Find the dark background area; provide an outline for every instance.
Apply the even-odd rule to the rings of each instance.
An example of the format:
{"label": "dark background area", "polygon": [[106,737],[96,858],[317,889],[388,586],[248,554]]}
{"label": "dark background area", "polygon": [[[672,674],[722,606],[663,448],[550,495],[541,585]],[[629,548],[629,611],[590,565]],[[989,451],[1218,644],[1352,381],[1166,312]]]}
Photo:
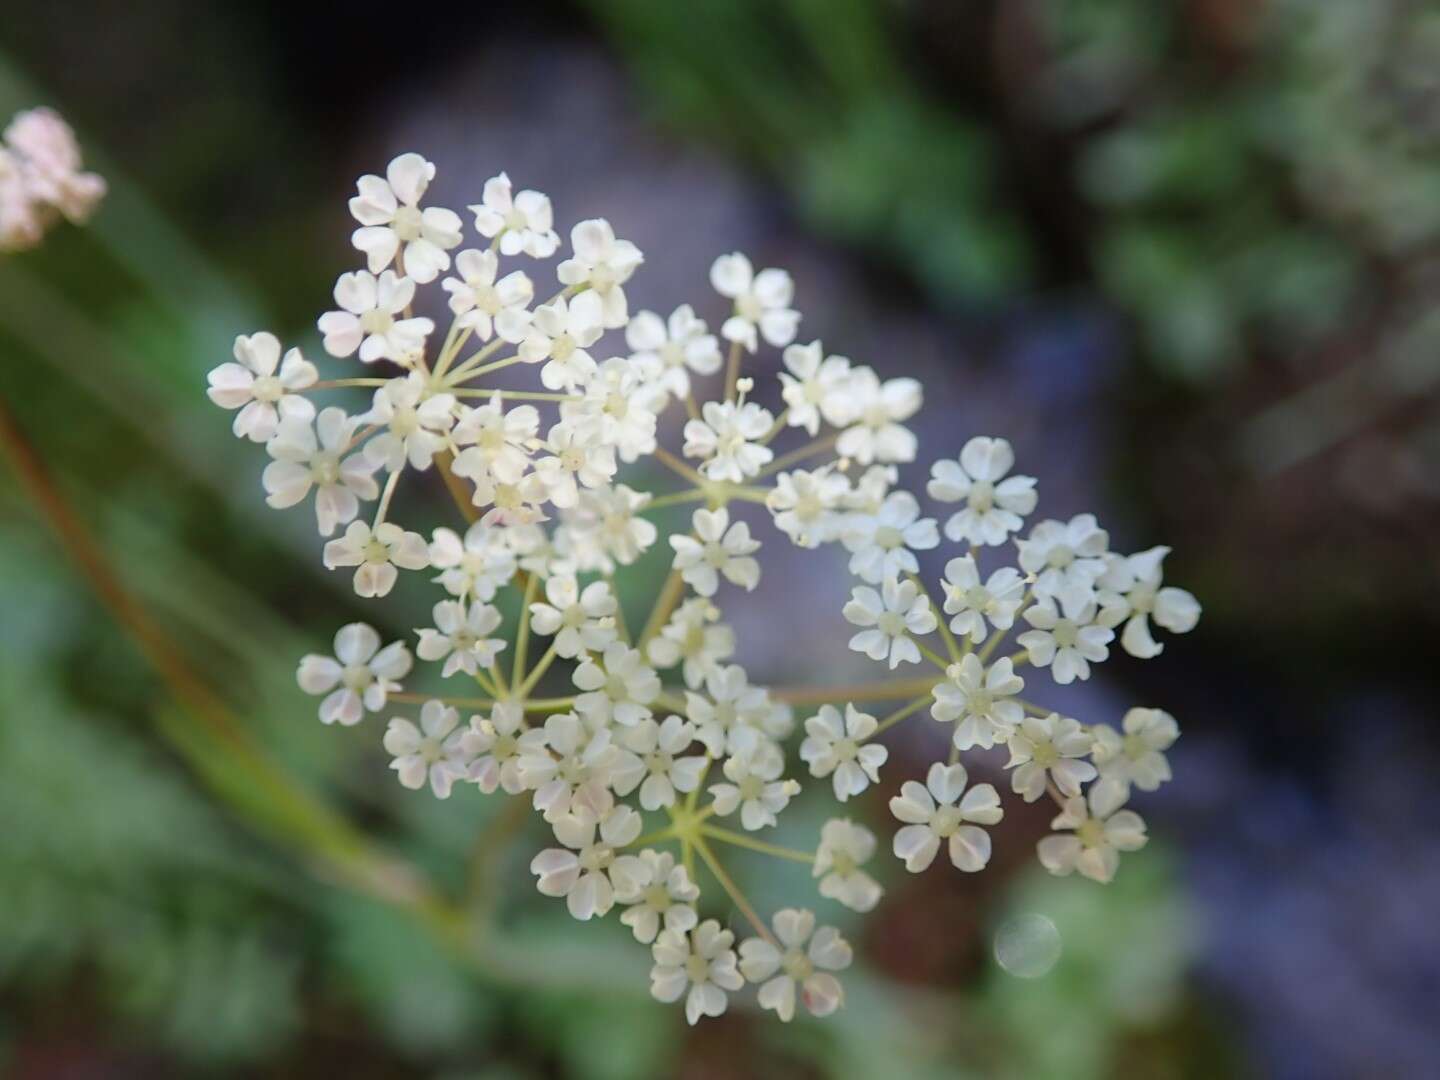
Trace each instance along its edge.
{"label": "dark background area", "polygon": [[[62,110],[114,190],[90,228],[57,232],[40,251],[0,262],[0,391],[122,575],[268,752],[372,834],[454,890],[481,864],[518,943],[549,939],[575,956],[538,983],[471,965],[394,907],[326,878],[236,798],[231,760],[185,738],[166,691],[84,585],[7,473],[0,483],[0,1065],[14,1075],[851,1076],[868,1053],[892,1075],[1423,1077],[1434,1069],[1440,990],[1440,837],[1423,800],[1440,762],[1435,723],[1440,340],[1440,6],[1401,0],[1022,0],[982,3],[789,0],[391,5],[16,4],[0,11],[0,117],[42,102]],[[648,255],[634,295],[647,308],[704,300],[710,259],[735,248],[795,274],[803,338],[926,385],[921,462],[953,453],[970,433],[1010,436],[1051,517],[1095,508],[1123,550],[1171,544],[1166,574],[1205,604],[1201,626],[1146,666],[1117,660],[1058,703],[1083,717],[1154,703],[1181,720],[1173,783],[1141,804],[1156,838],[1108,890],[1045,878],[1030,857],[1045,816],[1008,815],[988,874],[890,877],[887,902],[856,934],[868,980],[837,1023],[783,1030],[742,1013],[693,1031],[640,995],[597,987],[587,941],[620,938],[537,915],[521,836],[510,856],[474,843],[493,811],[479,798],[424,803],[388,786],[377,747],[318,729],[292,668],[358,608],[320,569],[305,524],[261,506],[257,462],[203,398],[204,373],[226,357],[234,334],[264,327],[305,344],[348,250],[352,178],[411,148],[437,162],[439,202],[459,207],[497,170],[552,194],[561,224],[602,213]],[[737,609],[742,658],[757,680],[834,679],[847,632],[837,610],[790,625]],[[989,957],[993,926],[1015,909],[1045,910],[1063,930],[1065,960],[1043,981],[1011,979]],[[842,568],[771,546],[788,611],[838,581]],[[917,772],[929,747],[897,745],[895,765]],[[883,831],[887,790],[857,809]]]}

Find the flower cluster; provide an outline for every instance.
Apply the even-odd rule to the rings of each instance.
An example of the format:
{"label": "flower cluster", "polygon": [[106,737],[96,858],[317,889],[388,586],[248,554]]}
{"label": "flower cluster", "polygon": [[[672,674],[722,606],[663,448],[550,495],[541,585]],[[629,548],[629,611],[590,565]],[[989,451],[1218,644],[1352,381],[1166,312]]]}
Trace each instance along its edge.
{"label": "flower cluster", "polygon": [[38,246],[45,232],[62,217],[77,224],[86,221],[107,190],[104,180],[94,173],[82,171],[80,151],[72,130],[54,110],[41,107],[18,113],[5,130],[0,148],[0,252],[16,252]]}
{"label": "flower cluster", "polygon": [[[389,717],[382,740],[400,784],[447,798],[457,783],[527,799],[554,838],[530,863],[539,889],[581,920],[618,916],[653,954],[652,994],[684,1005],[690,1022],[725,1011],[728,995],[754,984],[759,1005],[789,1021],[799,1005],[818,1016],[840,1008],[851,947],[809,909],[787,909],[763,920],[725,869],[722,853],[736,847],[809,866],[821,898],[864,913],[880,903],[882,888],[866,868],[879,844],[870,829],[844,816],[828,820],[811,851],[762,840],[800,791],[789,740],[803,731],[797,758],[842,803],[877,783],[889,757],[882,733],[924,710],[949,729],[948,756],[893,798],[895,854],[911,872],[928,868],[942,848],[962,872],[984,868],[1003,807],[992,783],[972,783],[961,753],[1008,746],[1011,790],[1027,802],[1050,795],[1060,812],[1038,855],[1049,870],[1109,880],[1122,853],[1145,843],[1144,824],[1125,801],[1166,781],[1176,722],[1158,709],[1132,709],[1119,729],[1083,723],[1021,697],[1026,664],[1062,684],[1088,677],[1114,641],[1137,658],[1159,653],[1152,626],[1183,633],[1199,618],[1193,596],[1162,584],[1163,547],[1123,557],[1091,516],[1034,523],[1036,480],[1013,473],[1008,442],[980,436],[934,467],[925,493],[950,513],[942,523],[897,483],[897,466],[915,460],[922,387],[800,341],[791,276],[734,252],[715,259],[710,282],[726,304],[715,333],[694,307],[632,312],[627,289],[644,256],[601,218],[575,224],[563,253],[548,198],[497,175],[486,182],[470,221],[426,199],[435,166],[414,153],[358,181],[353,241],[364,265],[337,278],[334,309],[317,320],[326,354],[359,363],[362,374],[323,380],[312,362],[265,331],[236,338],[233,359],[210,372],[210,399],[234,413],[234,434],[266,448],[263,488],[273,508],[312,504],[327,567],[349,572],[358,597],[383,598],[407,578],[435,588],[430,624],[389,645],[366,623],[341,628],[331,656],[305,656],[297,676],[325,723],[358,724],[370,713]],[[834,611],[857,627],[850,647],[894,669],[916,665],[931,671],[829,696],[753,684],[719,605],[761,584],[761,545],[746,511],[801,548],[843,545],[857,583]],[[453,497],[465,524],[415,531],[389,519],[398,485],[431,477]],[[654,547],[669,554],[671,570],[642,626],[626,625],[613,574]],[[773,410],[740,368],[763,345],[783,351]],[[656,493],[627,485],[625,468],[643,460],[668,468],[683,486]],[[960,546],[932,594],[918,558],[944,541]],[[406,693],[401,686],[418,658],[458,692]],[[661,416],[684,414],[680,454],[658,444]],[[538,301],[536,261],[559,255],[554,295]],[[741,943],[711,915],[740,911],[755,933]],[[312,400],[323,389],[368,395],[359,410]],[[519,617],[508,627],[496,595],[509,588],[520,596]],[[798,429],[808,441],[778,456],[773,444]],[[881,719],[860,707],[869,700],[901,703]],[[984,566],[1014,541],[1012,565]],[[656,523],[685,522],[664,540]],[[529,368],[530,385],[501,386]],[[998,654],[1013,629],[1016,651]]]}

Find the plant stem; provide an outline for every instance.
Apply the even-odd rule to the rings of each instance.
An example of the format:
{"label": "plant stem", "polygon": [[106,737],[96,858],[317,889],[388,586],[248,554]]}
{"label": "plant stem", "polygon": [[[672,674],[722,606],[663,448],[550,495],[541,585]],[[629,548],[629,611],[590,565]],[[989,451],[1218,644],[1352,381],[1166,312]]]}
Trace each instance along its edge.
{"label": "plant stem", "polygon": [[697,835],[693,841],[693,846],[721,886],[756,930],[759,935],[774,946],[778,946],[768,928],[745,896],[728,874],[703,838]]}
{"label": "plant stem", "polygon": [[700,832],[704,835],[720,841],[761,853],[813,866],[815,859],[815,853],[802,851],[773,844],[727,829],[711,825],[701,825]]}

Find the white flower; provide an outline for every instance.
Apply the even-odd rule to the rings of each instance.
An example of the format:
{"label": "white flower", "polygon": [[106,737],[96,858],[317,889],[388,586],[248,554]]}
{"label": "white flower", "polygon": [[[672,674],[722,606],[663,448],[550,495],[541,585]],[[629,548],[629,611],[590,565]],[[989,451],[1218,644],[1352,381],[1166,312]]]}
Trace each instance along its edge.
{"label": "white flower", "polygon": [[[612,740],[609,728],[604,724],[587,724],[572,712],[548,716],[543,727],[526,732],[520,739],[518,770],[522,785],[534,791],[533,805],[551,823],[569,811],[572,801],[585,785],[610,788],[616,768],[621,764],[621,753]],[[631,760],[623,763],[635,766],[637,785],[643,772],[635,755],[628,755]],[[635,785],[621,783],[628,793]]]}
{"label": "white flower", "polygon": [[849,647],[876,660],[887,660],[892,671],[901,662],[919,663],[922,655],[909,634],[924,635],[936,630],[937,618],[927,599],[913,582],[890,579],[883,584],[883,593],[867,586],[853,588],[851,600],[844,605],[843,615],[851,623],[864,628],[850,639]]}
{"label": "white flower", "polygon": [[519,702],[508,701],[494,703],[489,718],[474,716],[463,736],[465,753],[471,760],[466,779],[476,783],[482,792],[490,794],[498,788],[513,796],[525,790],[519,767],[520,755],[524,748],[522,737],[525,733],[523,705]]}
{"label": "white flower", "polygon": [[581,492],[581,498],[575,513],[567,518],[567,525],[572,528],[572,539],[580,539],[578,527],[584,521],[589,538],[596,548],[591,558],[580,558],[584,569],[610,570],[612,560],[623,565],[631,564],[656,541],[658,531],[653,523],[638,515],[638,511],[651,499],[649,493],[637,492],[622,483],[605,488]]}
{"label": "white flower", "polygon": [[498,588],[511,580],[516,570],[516,558],[505,542],[505,531],[476,522],[468,529],[463,540],[453,530],[443,527],[434,529],[428,551],[430,565],[443,572],[434,579],[451,595],[463,599],[469,596],[486,601],[492,599]]}
{"label": "white flower", "polygon": [[728,782],[712,785],[710,789],[716,816],[727,817],[740,809],[742,826],[749,832],[777,824],[777,816],[801,788],[796,781],[779,779],[784,767],[783,756],[776,746],[747,729],[739,747],[724,761],[723,772]]}
{"label": "white flower", "polygon": [[238,335],[234,344],[235,362],[222,363],[208,374],[210,400],[223,409],[239,411],[232,425],[235,436],[264,443],[274,436],[282,419],[291,419],[307,423],[315,416],[314,404],[296,392],[314,385],[318,377],[316,367],[304,359],[299,349],[289,349],[281,363],[281,344],[272,334],[260,332],[250,336]]}
{"label": "white flower", "polygon": [[844,803],[850,796],[862,793],[870,783],[879,781],[878,769],[889,758],[886,746],[865,741],[874,735],[878,725],[875,717],[858,711],[853,704],[847,703],[844,716],[832,705],[825,705],[805,722],[806,738],[800,748],[800,758],[809,764],[812,777],[824,777],[833,774],[833,786],[836,799]]}
{"label": "white flower", "polygon": [[473,677],[477,671],[491,667],[497,655],[506,645],[504,639],[486,637],[501,625],[500,611],[490,604],[474,601],[468,607],[460,601],[446,600],[435,604],[433,611],[435,627],[416,630],[420,638],[415,652],[421,659],[431,662],[445,660],[441,676],[447,678],[461,670]]}
{"label": "white flower", "polygon": [[615,861],[615,850],[623,847],[638,837],[642,826],[641,816],[628,806],[615,806],[610,792],[592,785],[582,790],[571,803],[570,810],[553,823],[556,839],[565,847],[545,849],[532,860],[530,870],[538,877],[537,888],[543,895],[567,898],[567,907],[572,917],[582,921],[608,913],[615,900],[615,887],[608,872]]}
{"label": "white flower", "polygon": [[[663,394],[685,399],[691,392],[691,372],[702,375],[711,375],[719,370],[722,360],[716,338],[707,332],[707,323],[695,316],[690,305],[686,304],[675,309],[665,322],[655,312],[643,311],[633,316],[626,327],[626,343],[633,352],[630,358],[641,371],[648,382],[656,385]],[[665,403],[657,402],[657,411]]]}
{"label": "white flower", "polygon": [[539,428],[539,413],[533,405],[521,405],[505,410],[501,396],[497,394],[485,405],[464,410],[454,428],[452,438],[456,444],[465,448],[456,454],[452,467],[454,474],[477,482],[488,479],[507,484],[517,484],[528,470],[531,460],[529,447],[537,437]]}
{"label": "white flower", "polygon": [[851,369],[850,361],[846,357],[834,356],[822,359],[822,344],[818,340],[806,345],[793,344],[784,349],[783,360],[787,371],[781,372],[782,396],[787,406],[787,422],[790,426],[803,427],[813,438],[818,432],[822,419],[837,426],[847,423],[853,418],[849,385]]}
{"label": "white flower", "polygon": [[657,636],[648,644],[648,659],[657,669],[666,669],[683,662],[682,674],[687,687],[696,688],[735,652],[735,636],[732,627],[718,622],[720,615],[719,609],[706,598],[692,598],[679,606]]}
{"label": "white flower", "polygon": [[1186,590],[1173,587],[1162,587],[1162,563],[1170,548],[1159,546],[1126,558],[1112,555],[1096,585],[1102,590],[1102,618],[1113,624],[1127,620],[1121,636],[1121,646],[1131,655],[1144,660],[1159,655],[1164,647],[1152,639],[1149,623],[1150,616],[1163,628],[1174,633],[1187,633],[1197,624],[1201,609],[1195,597]]}
{"label": "white flower", "polygon": [[341,310],[324,313],[316,323],[323,336],[324,349],[333,357],[347,357],[359,351],[359,359],[366,364],[384,359],[404,364],[423,348],[426,337],[434,330],[434,322],[427,317],[398,318],[413,300],[416,282],[408,277],[397,277],[393,271],[387,270],[377,276],[365,271],[342,274],[336,282],[334,297]]}
{"label": "white flower", "polygon": [[613,722],[629,727],[652,715],[649,705],[660,692],[660,681],[654,671],[645,665],[639,652],[618,641],[606,645],[602,658],[603,667],[588,657],[573,673],[574,685],[583,692],[575,698],[575,710],[595,722]]}
{"label": "white flower", "polygon": [[352,521],[358,513],[360,499],[372,500],[378,497],[379,489],[372,475],[376,467],[360,453],[346,454],[354,428],[354,421],[335,406],[321,411],[314,425],[304,419],[281,420],[275,436],[266,443],[266,451],[274,460],[263,470],[262,483],[267,493],[267,504],[278,510],[298,504],[307,496],[313,486],[316,490],[315,511],[320,534],[329,537],[340,524]]}
{"label": "white flower", "polygon": [[868,912],[875,907],[882,895],[882,889],[874,879],[860,868],[872,858],[876,848],[876,838],[870,830],[847,819],[836,818],[826,822],[822,829],[812,874],[820,880],[818,888],[821,896],[834,900],[857,912]]}
{"label": "white flower", "polygon": [[1106,569],[1104,558],[1108,544],[1108,534],[1099,528],[1094,514],[1079,514],[1066,523],[1053,520],[1042,521],[1033,528],[1028,539],[1017,539],[1020,567],[1036,577],[1033,589],[1037,596],[1057,597],[1063,592],[1089,592]]}
{"label": "white flower", "polygon": [[588,382],[596,370],[596,362],[586,350],[598,340],[603,332],[603,311],[599,296],[588,290],[568,302],[563,297],[534,309],[529,330],[518,351],[526,363],[546,362],[539,375],[544,386],[551,391],[572,391]]}
{"label": "white flower", "polygon": [[407,464],[419,470],[428,469],[435,454],[446,448],[457,399],[450,393],[430,393],[427,381],[421,373],[413,372],[409,376],[390,380],[375,392],[371,411],[358,419],[363,423],[381,425],[388,428],[365,443],[364,452],[369,461],[392,472],[399,471]]}
{"label": "white flower", "polygon": [[356,595],[368,598],[383,597],[391,591],[398,577],[397,567],[412,570],[424,569],[429,565],[427,545],[420,534],[406,531],[392,522],[384,522],[374,528],[362,521],[352,521],[342,536],[326,543],[323,554],[324,564],[329,568],[357,566],[353,582]]}
{"label": "white flower", "polygon": [[917,412],[923,401],[921,383],[911,378],[890,379],[882,383],[872,369],[862,366],[852,372],[847,390],[853,397],[853,410],[857,421],[841,433],[836,445],[839,454],[867,466],[873,462],[898,463],[914,461],[917,445],[916,436],[902,424]]}
{"label": "white flower", "polygon": [[728,510],[722,506],[716,510],[698,509],[693,514],[693,526],[698,538],[673,533],[668,539],[675,552],[674,569],[680,572],[682,579],[700,595],[706,597],[715,595],[721,574],[728,581],[752,592],[758,584],[761,572],[759,562],[750,556],[760,548],[760,543],[751,537],[747,523],[740,521],[730,524]]}
{"label": "white flower", "polygon": [[558,656],[570,659],[587,652],[599,652],[616,640],[615,616],[618,605],[608,582],[598,581],[588,584],[581,592],[574,575],[554,575],[546,583],[547,602],[531,603],[531,627],[538,635],[555,637],[553,645]]}
{"label": "white flower", "polygon": [[342,627],[334,638],[335,658],[312,654],[303,657],[297,671],[297,682],[305,693],[325,696],[319,707],[319,719],[326,724],[354,725],[360,721],[366,711],[377,712],[385,707],[388,693],[400,690],[398,681],[409,673],[413,660],[403,642],[396,641],[382,649],[379,634],[365,623],[352,623]]}
{"label": "white flower", "polygon": [[1012,790],[1027,802],[1035,802],[1045,793],[1048,776],[1063,796],[1072,797],[1081,794],[1081,785],[1095,778],[1097,768],[1084,758],[1091,750],[1094,739],[1076,720],[1051,713],[1044,717],[1026,716],[1008,742],[1011,756],[1005,767],[1014,769],[1011,776]]}
{"label": "white flower", "polygon": [[601,427],[597,424],[586,425],[563,422],[550,428],[546,445],[554,456],[539,459],[535,464],[535,469],[546,489],[550,501],[558,508],[571,508],[578,502],[580,484],[590,489],[606,485],[616,473],[615,446],[601,439]]}
{"label": "white flower", "polygon": [[518,345],[527,335],[531,316],[527,308],[533,298],[533,283],[523,271],[514,271],[497,280],[499,259],[493,251],[466,249],[456,256],[455,267],[460,277],[446,277],[440,285],[450,294],[449,307],[457,317],[457,326],[471,329],[481,341],[488,341],[494,335],[509,343]]}
{"label": "white flower", "polygon": [[546,259],[552,256],[559,246],[559,238],[553,228],[553,214],[550,199],[540,192],[526,189],[512,195],[511,183],[507,175],[503,172],[485,182],[481,204],[467,206],[475,215],[475,230],[487,238],[499,237],[499,250],[502,255],[511,256],[523,253],[538,259]]}
{"label": "white flower", "polygon": [[597,367],[589,379],[582,401],[563,403],[562,414],[566,420],[594,430],[594,438],[603,443],[612,445],[622,460],[628,463],[655,451],[656,415],[652,407],[652,396],[647,394],[639,370],[625,357],[612,357]]}
{"label": "white flower", "polygon": [[653,942],[661,929],[683,935],[695,927],[698,920],[693,906],[700,894],[684,866],[676,863],[671,853],[645,849],[636,856],[621,856],[633,894],[619,896],[620,902],[630,904],[619,920],[630,927],[636,940],[645,944]]}
{"label": "white flower", "polygon": [[378,273],[391,264],[403,247],[403,271],[418,283],[429,283],[451,265],[447,251],[462,242],[461,219],[453,211],[439,207],[419,208],[419,202],[435,173],[435,166],[416,153],[405,153],[393,159],[387,168],[385,178],[373,175],[362,176],[357,183],[358,195],[350,200],[350,212],[362,226],[352,234],[352,241],[357,249],[367,254],[370,273]]}
{"label": "white flower", "polygon": [[688,934],[678,929],[661,930],[652,948],[651,993],[657,1000],[668,1003],[686,995],[686,1020],[693,1026],[703,1016],[718,1016],[724,1013],[727,1003],[726,991],[739,991],[745,983],[737,968],[736,954],[731,947],[735,936],[712,919],[703,922]]}
{"label": "white flower", "polygon": [[843,500],[846,509],[856,513],[875,514],[898,479],[898,469],[893,465],[872,465],[861,474]]}
{"label": "white flower", "polygon": [[684,794],[696,790],[707,762],[705,755],[684,755],[695,741],[693,727],[681,717],[672,715],[659,725],[652,719],[643,720],[622,736],[625,746],[641,758],[646,774],[639,790],[639,802],[643,809],[651,811],[674,805],[677,792]]}
{"label": "white flower", "polygon": [[828,1016],[844,1004],[844,992],[839,980],[831,973],[849,967],[853,957],[852,949],[835,928],[827,926],[816,931],[814,913],[801,909],[782,909],[774,915],[773,926],[777,945],[762,938],[752,938],[742,942],[739,949],[741,974],[752,983],[763,983],[758,992],[758,1001],[762,1008],[774,1010],[781,1021],[788,1023],[794,1016],[798,985],[800,1000],[811,1014],[818,1017]]}
{"label": "white flower", "polygon": [[557,275],[561,283],[573,287],[584,286],[601,301],[602,323],[607,328],[624,327],[628,319],[628,308],[623,286],[643,261],[643,255],[632,242],[617,239],[609,222],[604,219],[589,219],[576,224],[571,231],[572,257],[561,262],[557,268]]}
{"label": "white flower", "polygon": [[919,519],[920,507],[914,496],[903,490],[887,495],[876,514],[857,514],[852,516],[841,537],[847,549],[852,552],[848,570],[870,584],[878,584],[887,579],[918,573],[919,565],[913,552],[938,547],[940,537],[933,518]]}
{"label": "white flower", "polygon": [[1037,851],[1041,864],[1053,874],[1064,876],[1078,870],[1084,876],[1101,883],[1109,883],[1118,868],[1119,853],[1139,850],[1147,843],[1146,827],[1142,818],[1132,810],[1107,811],[1111,808],[1097,806],[1096,794],[1092,789],[1089,809],[1085,800],[1079,797],[1067,799],[1060,814],[1052,821],[1052,829],[1073,831],[1072,835],[1051,835],[1039,841]]}
{"label": "white flower", "polygon": [[1038,499],[1033,476],[1005,476],[1014,465],[1014,451],[1006,439],[977,436],[965,443],[958,460],[943,459],[933,464],[926,493],[938,501],[949,503],[964,502],[966,506],[951,516],[944,525],[945,534],[951,541],[994,546],[1000,545],[1023,524],[1023,518],[1034,510]]}
{"label": "white flower", "polygon": [[739,751],[751,735],[759,735],[769,740],[784,738],[789,734],[789,724],[778,722],[767,692],[763,687],[750,685],[745,671],[739,664],[716,668],[705,676],[708,698],[690,691],[686,692],[687,714],[696,727],[697,736],[713,756]]}
{"label": "white flower", "polygon": [[1173,716],[1163,710],[1151,708],[1132,708],[1123,716],[1121,733],[1106,725],[1095,725],[1092,729],[1094,740],[1093,760],[1099,768],[1100,779],[1095,788],[1095,801],[1101,805],[1119,806],[1129,798],[1131,784],[1144,791],[1153,791],[1171,779],[1171,769],[1165,753],[1179,737],[1179,727]]}
{"label": "white flower", "polygon": [[794,340],[800,317],[791,307],[795,287],[787,271],[770,268],[755,274],[748,257],[738,252],[717,257],[710,270],[710,282],[718,293],[734,301],[734,314],[722,325],[721,334],[726,340],[740,343],[752,353],[758,348],[757,330],[771,346],[784,347]]}
{"label": "white flower", "polygon": [[788,535],[796,545],[805,548],[813,548],[836,539],[845,520],[838,511],[850,488],[849,478],[827,466],[811,472],[798,470],[778,474],[775,485],[766,496],[766,507],[773,514],[775,526]]}
{"label": "white flower", "polygon": [[975,654],[971,653],[947,669],[947,681],[933,687],[935,702],[931,709],[932,718],[944,724],[957,721],[953,737],[955,746],[962,751],[977,746],[988,749],[998,742],[1007,740],[1023,718],[1023,707],[1011,698],[1024,688],[1024,680],[1014,673],[1012,661],[1008,657],[998,660],[987,670]]}
{"label": "white flower", "polygon": [[397,772],[400,783],[407,788],[418,791],[428,781],[435,796],[441,799],[448,798],[454,782],[465,778],[469,770],[470,756],[464,742],[465,730],[457,730],[458,712],[437,700],[429,700],[422,706],[419,727],[407,719],[391,718],[383,739],[384,748],[393,757],[390,767]]}
{"label": "white flower", "polygon": [[992,572],[982,585],[974,557],[967,555],[948,560],[945,569],[945,580],[941,583],[945,594],[943,609],[945,613],[954,616],[948,625],[952,632],[961,637],[968,635],[977,646],[988,637],[987,623],[999,631],[1008,630],[1013,624],[1015,615],[1023,601],[1025,588],[1024,581],[1018,571],[1011,567],[1002,567]]}
{"label": "white flower", "polygon": [[1067,684],[1077,679],[1089,679],[1091,662],[1103,662],[1109,655],[1108,643],[1114,638],[1113,630],[1096,622],[1100,611],[1091,593],[1066,590],[1060,594],[1058,610],[1054,599],[1044,597],[1023,612],[1022,617],[1034,628],[1017,636],[1017,643],[1027,650],[1029,661],[1039,667],[1051,666],[1056,683]]}
{"label": "white flower", "polygon": [[756,441],[768,434],[773,425],[773,415],[754,402],[708,401],[702,407],[701,419],[690,419],[685,425],[682,451],[686,456],[704,458],[699,470],[710,480],[743,483],[746,478],[756,476],[774,457],[772,449]]}
{"label": "white flower", "polygon": [[890,800],[890,808],[895,817],[906,824],[894,836],[893,851],[910,872],[920,872],[931,866],[942,841],[947,841],[951,861],[958,870],[973,872],[983,869],[990,859],[991,841],[988,833],[977,826],[998,824],[1003,815],[997,792],[991,784],[978,784],[966,790],[968,776],[963,764],[946,765],[936,762],[930,767],[925,785],[909,780],[902,787],[900,796]]}

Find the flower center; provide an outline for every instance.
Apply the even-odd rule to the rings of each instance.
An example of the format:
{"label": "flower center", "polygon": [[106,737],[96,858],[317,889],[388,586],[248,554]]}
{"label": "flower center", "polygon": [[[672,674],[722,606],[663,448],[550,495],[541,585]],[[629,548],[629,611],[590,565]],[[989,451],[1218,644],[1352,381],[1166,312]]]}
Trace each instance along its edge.
{"label": "flower center", "polygon": [[312,458],[310,466],[312,478],[315,484],[323,487],[333,485],[338,482],[340,473],[338,459],[338,455],[331,453],[321,453]]}
{"label": "flower center", "polygon": [[628,696],[628,689],[624,680],[619,674],[612,674],[607,677],[604,687],[606,695],[613,701],[625,700]]}
{"label": "flower center", "polygon": [[968,497],[968,505],[975,511],[981,513],[988,512],[994,506],[994,486],[992,482],[985,480],[975,480],[971,485]]}
{"label": "flower center", "polygon": [[581,852],[578,860],[582,868],[587,871],[598,871],[603,870],[609,866],[613,859],[613,851],[607,844],[594,844]]}
{"label": "flower center", "polygon": [[1071,619],[1059,619],[1051,632],[1058,648],[1072,648],[1077,644],[1079,628]]}
{"label": "flower center", "polygon": [[899,637],[904,635],[906,629],[903,615],[897,612],[884,612],[877,621],[877,628],[886,635],[892,637]]}
{"label": "flower center", "polygon": [[407,205],[399,208],[394,215],[391,226],[398,238],[406,243],[418,239],[421,234],[423,222],[422,213],[418,207]]}
{"label": "flower center", "polygon": [[390,558],[390,550],[388,546],[379,540],[373,538],[361,548],[365,561],[372,563],[388,563]]}
{"label": "flower center", "polygon": [[736,298],[735,306],[737,314],[742,318],[751,322],[758,321],[764,309],[759,299],[753,293],[747,292]]}
{"label": "flower center", "polygon": [[1077,836],[1085,847],[1092,848],[1103,846],[1105,842],[1104,828],[1102,823],[1094,819],[1087,819],[1076,831]]}
{"label": "flower center", "polygon": [[956,806],[945,805],[938,808],[931,817],[930,828],[940,839],[947,839],[954,834],[962,823],[960,812]]}
{"label": "flower center", "polygon": [[366,665],[349,665],[342,670],[342,682],[349,689],[356,692],[361,692],[370,686],[374,675]]}
{"label": "flower center", "polygon": [[362,330],[368,335],[384,336],[394,328],[394,319],[392,314],[376,309],[363,313],[359,319]]}
{"label": "flower center", "polygon": [[900,529],[890,526],[882,526],[875,531],[874,540],[877,546],[887,550],[897,548],[903,545],[903,534]]}
{"label": "flower center", "polygon": [[813,973],[813,966],[804,952],[797,948],[790,948],[784,955],[782,962],[782,968],[784,972],[797,982],[802,982]]}
{"label": "flower center", "polygon": [[672,900],[663,882],[657,882],[648,887],[642,895],[643,902],[658,913],[664,913],[671,906]]}
{"label": "flower center", "polygon": [[1035,744],[1032,753],[1032,761],[1042,768],[1049,768],[1058,762],[1060,755],[1051,742],[1047,741]]}
{"label": "flower center", "polygon": [[1067,545],[1061,545],[1053,546],[1047,554],[1047,562],[1049,566],[1058,569],[1064,569],[1073,563],[1075,556],[1074,551]]}
{"label": "flower center", "polygon": [[685,969],[686,975],[690,982],[698,984],[708,981],[710,967],[709,963],[704,957],[692,953],[686,962]]}
{"label": "flower center", "polygon": [[251,393],[255,400],[272,403],[279,400],[284,394],[284,387],[279,378],[272,375],[256,377],[252,382]]}

